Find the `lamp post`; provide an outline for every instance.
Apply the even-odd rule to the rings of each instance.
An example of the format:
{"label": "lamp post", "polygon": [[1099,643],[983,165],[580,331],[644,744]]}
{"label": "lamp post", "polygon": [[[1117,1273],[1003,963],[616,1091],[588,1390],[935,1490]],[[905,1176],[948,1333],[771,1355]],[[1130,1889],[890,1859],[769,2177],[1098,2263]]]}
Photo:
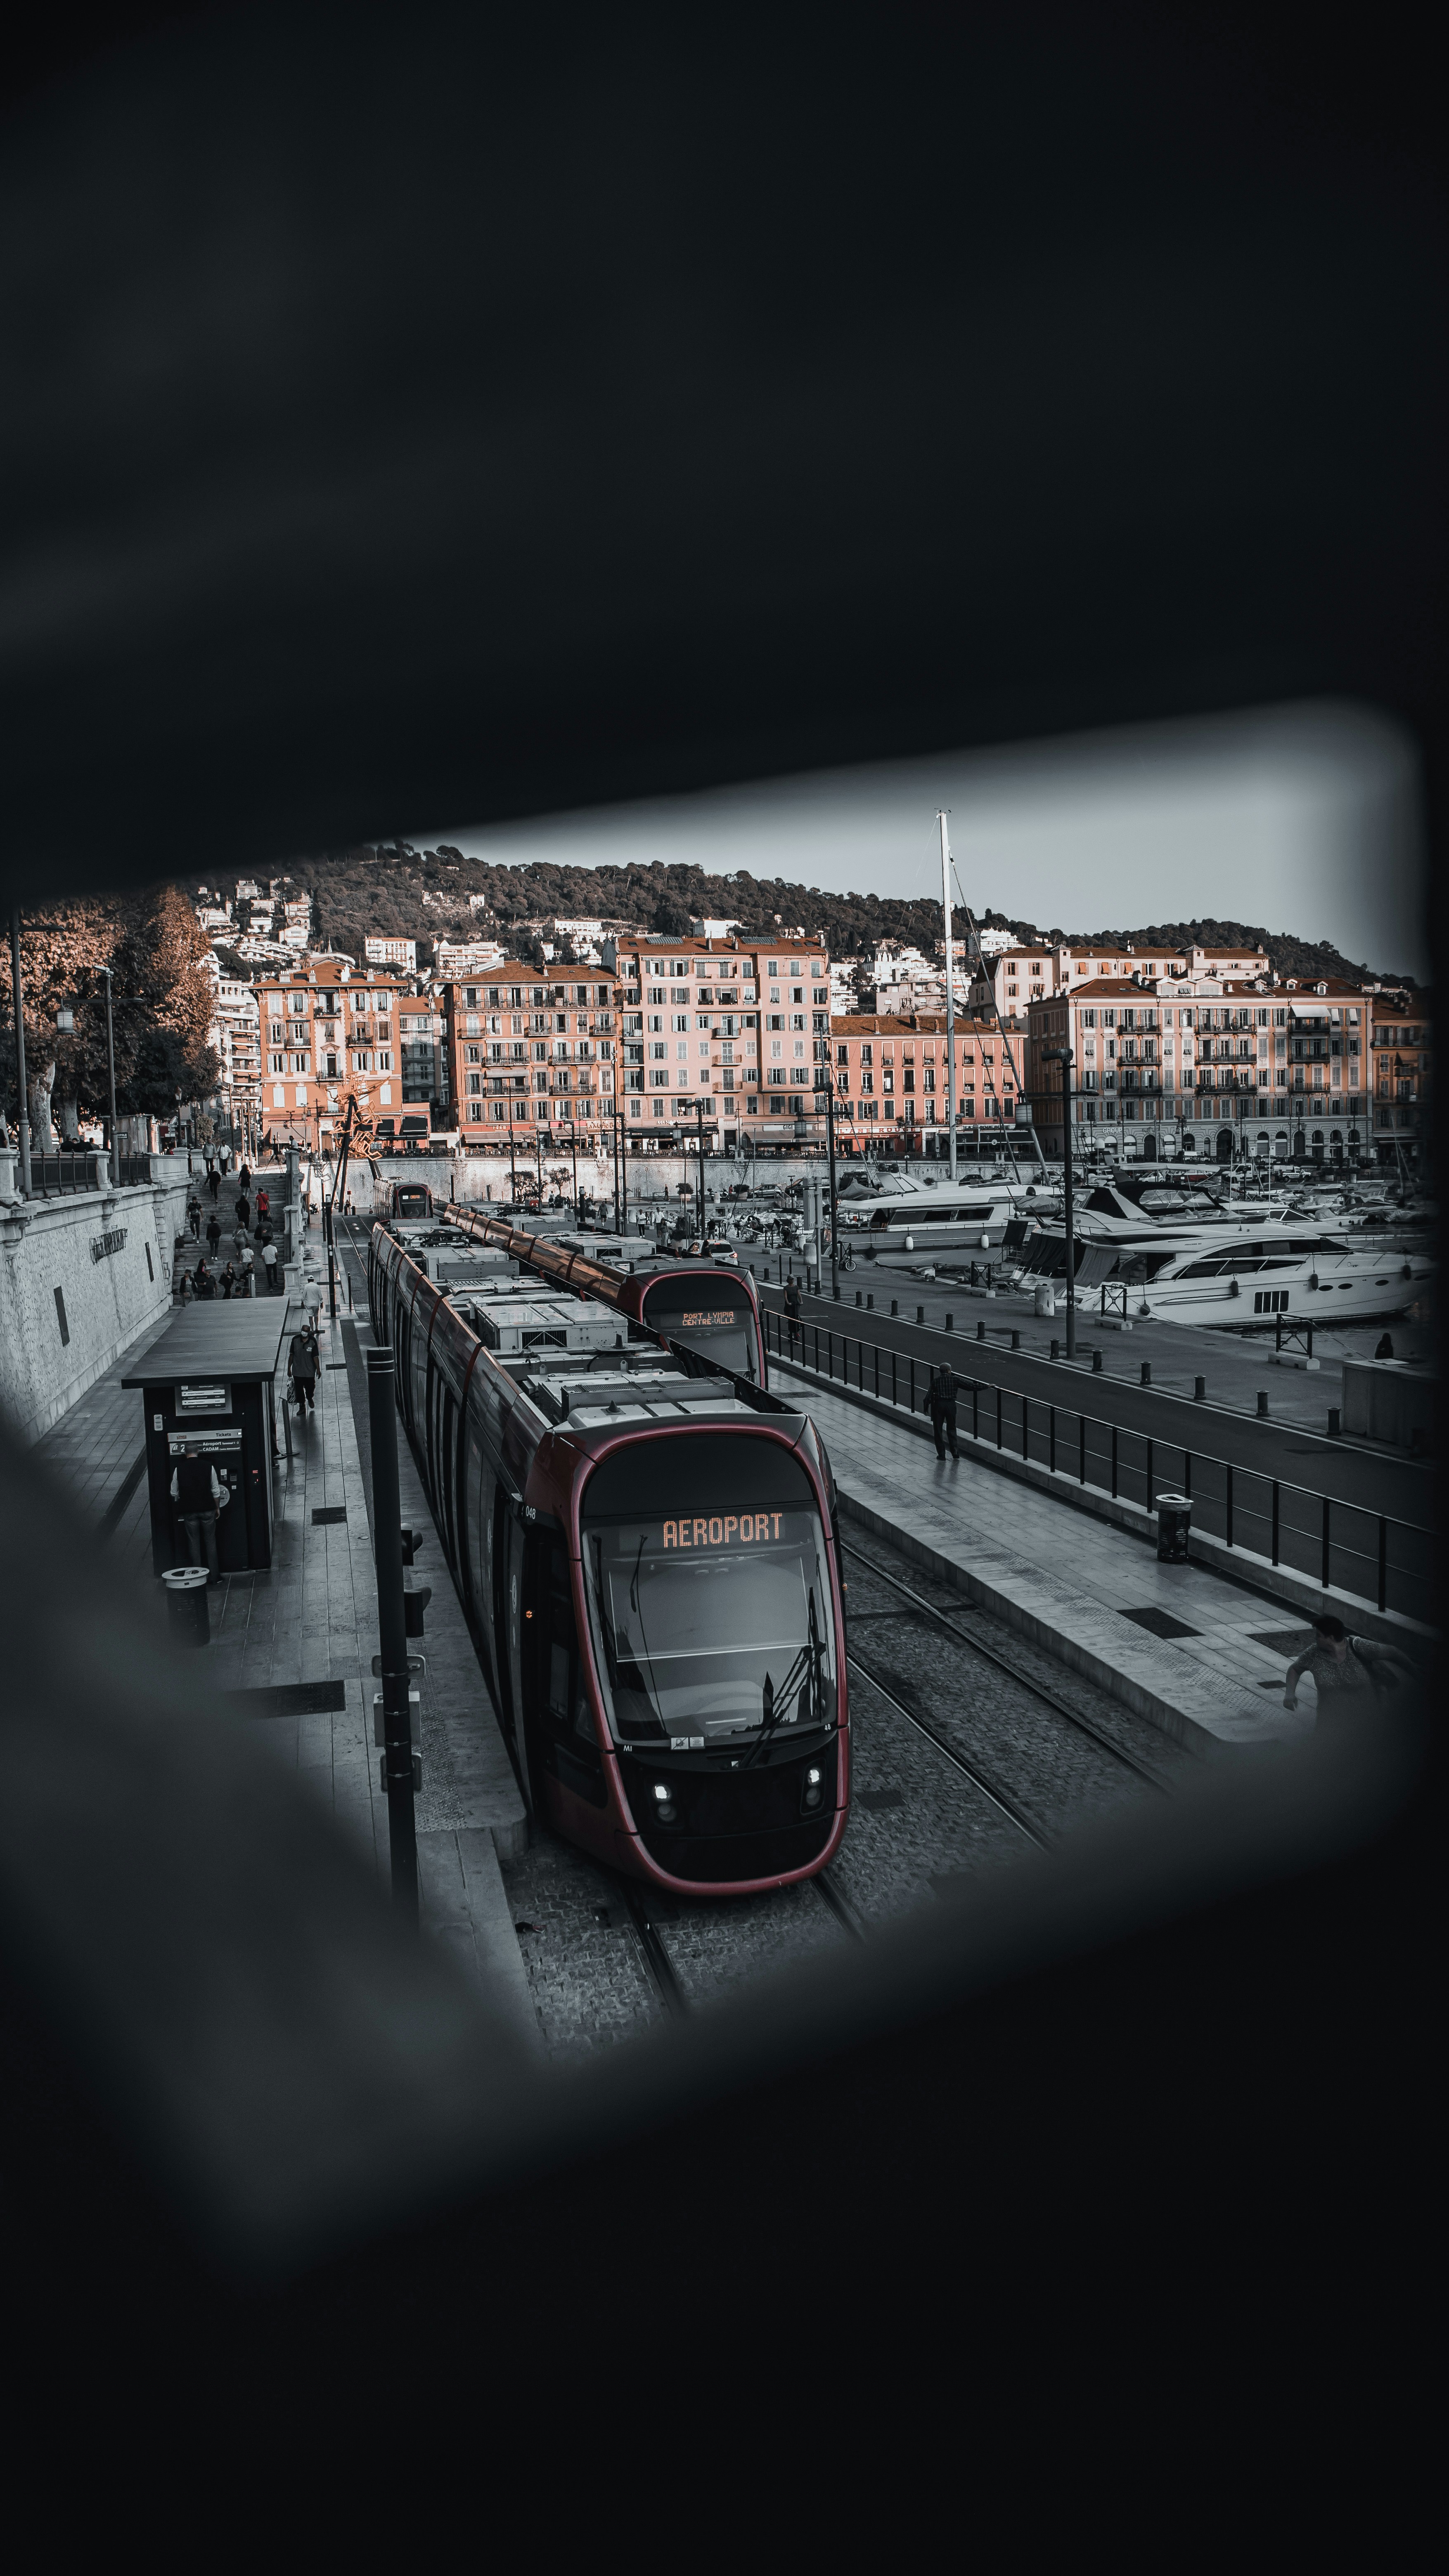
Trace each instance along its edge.
{"label": "lamp post", "polygon": [[834,1088],[834,1071],[827,1058],[826,1071],[826,1109],[831,1247],[832,1300],[839,1302],[838,1272],[836,1158],[833,1106]]}
{"label": "lamp post", "polygon": [[1075,1281],[1073,1171],[1071,1116],[1072,1098],[1070,1075],[1074,1053],[1070,1045],[1062,1047],[1043,1050],[1043,1061],[1058,1061],[1062,1067],[1062,1088],[1064,1127],[1064,1217],[1065,1221],[1067,1280],[1066,1356],[1069,1361],[1075,1359]]}

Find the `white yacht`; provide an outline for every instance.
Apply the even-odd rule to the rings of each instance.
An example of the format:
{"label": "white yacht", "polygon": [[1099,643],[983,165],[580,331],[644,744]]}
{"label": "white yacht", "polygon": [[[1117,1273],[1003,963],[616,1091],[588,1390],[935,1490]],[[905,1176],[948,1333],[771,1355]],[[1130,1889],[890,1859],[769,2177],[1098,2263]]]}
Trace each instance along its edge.
{"label": "white yacht", "polygon": [[950,1252],[976,1253],[1000,1246],[1008,1225],[1030,1215],[1059,1216],[1060,1191],[1047,1182],[1040,1185],[1007,1180],[964,1179],[890,1172],[873,1177],[875,1186],[848,1185],[837,1193],[843,1243],[866,1256],[929,1260]]}
{"label": "white yacht", "polygon": [[[1393,1317],[1418,1302],[1436,1268],[1425,1252],[1356,1245],[1344,1231],[1305,1228],[1297,1225],[1219,1226],[1191,1225],[1174,1234],[1162,1226],[1155,1242],[1082,1238],[1078,1248],[1078,1291],[1129,1317],[1236,1330],[1274,1327],[1279,1317],[1326,1327]],[[1066,1247],[1061,1231],[1042,1230],[1023,1247],[1019,1283],[1066,1274]]]}

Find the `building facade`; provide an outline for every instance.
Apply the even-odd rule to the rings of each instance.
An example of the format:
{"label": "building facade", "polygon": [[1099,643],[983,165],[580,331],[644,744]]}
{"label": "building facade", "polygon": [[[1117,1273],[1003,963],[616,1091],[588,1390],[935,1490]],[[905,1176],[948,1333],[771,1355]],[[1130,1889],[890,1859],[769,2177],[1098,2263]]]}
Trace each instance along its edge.
{"label": "building facade", "polygon": [[[833,1021],[830,1044],[834,1083],[837,1150],[864,1152],[889,1149],[904,1154],[946,1150],[949,1129],[949,1045],[945,1012],[904,1014],[841,1014]],[[1028,1032],[1020,1021],[1000,1031],[994,1023],[967,1017],[956,1022],[957,1139],[966,1150],[1000,1151],[1004,1130],[1017,1126]]]}
{"label": "building facade", "polygon": [[1386,1163],[1403,1159],[1417,1166],[1427,1166],[1429,1155],[1429,1119],[1432,1081],[1431,1026],[1420,997],[1402,992],[1376,992],[1371,999],[1370,1043],[1372,1050],[1372,1142],[1377,1157]]}
{"label": "building facade", "polygon": [[616,988],[613,978],[576,971],[560,979],[519,961],[507,961],[475,979],[450,980],[440,988],[452,1119],[464,1148],[507,1150],[526,1134],[530,1143],[542,1132],[594,1144],[612,1136],[618,1035]]}
{"label": "building facade", "polygon": [[387,936],[367,935],[364,941],[364,958],[366,964],[376,967],[392,968],[401,974],[412,975],[417,973],[417,943],[415,939]]}
{"label": "building facade", "polygon": [[261,1126],[279,1141],[329,1148],[351,1094],[369,1125],[379,1117],[395,1116],[403,1109],[398,1022],[400,983],[396,975],[318,958],[262,974],[257,982],[262,1068]]}
{"label": "building facade", "polygon": [[817,1097],[826,1087],[830,1024],[830,963],[822,938],[779,932],[773,942],[744,943],[739,937],[622,937],[604,946],[605,963],[612,961],[621,999],[619,1104],[629,1136],[648,1142],[651,1131],[676,1123],[714,1135],[728,1149],[749,1138],[765,1146],[793,1141],[794,1123],[821,1110]]}
{"label": "building facade", "polygon": [[1259,949],[1143,948],[1140,944],[1111,942],[1010,944],[987,951],[984,940],[1000,934],[983,934],[981,954],[974,951],[967,934],[972,1007],[980,1012],[993,1002],[1003,1017],[1085,982],[1119,978],[1126,981],[1254,979],[1271,971],[1267,954]]}
{"label": "building facade", "polygon": [[1106,976],[1045,997],[1030,1008],[1027,1077],[1033,1116],[1046,1153],[1061,1156],[1066,1142],[1060,1066],[1047,1061],[1046,1050],[1071,1045],[1071,1112],[1076,1148],[1147,1160],[1250,1153],[1324,1162],[1353,1160],[1368,1151],[1368,999],[1346,981],[1309,986],[1215,975],[1184,979],[1141,975],[1129,981]]}
{"label": "building facade", "polygon": [[399,1002],[399,1059],[404,1107],[428,1107],[432,1132],[449,1131],[455,1126],[455,1097],[452,1086],[446,990],[414,984],[411,993],[403,992]]}

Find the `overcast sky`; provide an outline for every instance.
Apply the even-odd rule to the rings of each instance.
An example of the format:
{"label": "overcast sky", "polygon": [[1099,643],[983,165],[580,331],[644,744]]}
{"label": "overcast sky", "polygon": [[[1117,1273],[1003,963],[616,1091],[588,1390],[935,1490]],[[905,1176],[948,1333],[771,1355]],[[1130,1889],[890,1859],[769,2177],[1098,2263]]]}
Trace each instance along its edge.
{"label": "overcast sky", "polygon": [[691,861],[724,877],[739,869],[836,891],[940,897],[937,806],[948,807],[953,856],[965,898],[979,915],[989,908],[1075,933],[1213,915],[1333,943],[1385,972],[1428,973],[1419,888],[1420,802],[1416,762],[1406,738],[1367,709],[1296,706],[1233,717],[846,770],[480,829],[454,824],[408,835],[420,847],[446,842],[499,863]]}

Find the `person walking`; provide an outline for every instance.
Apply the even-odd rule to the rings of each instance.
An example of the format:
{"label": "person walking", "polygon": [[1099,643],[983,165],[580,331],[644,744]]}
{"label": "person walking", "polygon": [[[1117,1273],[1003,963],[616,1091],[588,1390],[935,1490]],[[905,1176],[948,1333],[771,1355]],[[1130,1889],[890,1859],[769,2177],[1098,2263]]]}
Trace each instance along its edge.
{"label": "person walking", "polygon": [[269,1195],[266,1189],[263,1187],[258,1189],[256,1196],[256,1211],[259,1224],[268,1218],[270,1205]]}
{"label": "person walking", "polygon": [[799,1287],[792,1274],[785,1286],[783,1304],[788,1325],[791,1357],[795,1355],[797,1339],[800,1334],[801,1303]]}
{"label": "person walking", "polygon": [[194,1276],[194,1292],[197,1298],[211,1301],[216,1295],[216,1281],[204,1257],[197,1263]]}
{"label": "person walking", "polygon": [[218,1199],[221,1185],[221,1175],[214,1163],[208,1162],[206,1177],[206,1181],[214,1206]]}
{"label": "person walking", "polygon": [[218,1513],[231,1501],[228,1487],[190,1439],[172,1475],[170,1492],[183,1526],[189,1564],[208,1566],[209,1586],[220,1583],[217,1535]]}
{"label": "person walking", "polygon": [[255,1257],[252,1248],[249,1244],[244,1246],[241,1256],[241,1277],[242,1293],[249,1297],[254,1294],[254,1277]]}
{"label": "person walking", "polygon": [[177,1277],[177,1292],[180,1303],[184,1306],[188,1305],[194,1300],[195,1290],[191,1271],[184,1267],[179,1267]]}
{"label": "person walking", "polygon": [[213,1262],[218,1257],[222,1233],[221,1225],[218,1213],[214,1208],[206,1226],[206,1238]]}
{"label": "person walking", "polygon": [[1292,1711],[1296,1706],[1298,1684],[1306,1673],[1312,1675],[1317,1692],[1317,1727],[1368,1714],[1372,1694],[1387,1695],[1397,1689],[1404,1678],[1412,1678],[1416,1667],[1399,1649],[1347,1634],[1343,1621],[1329,1614],[1314,1621],[1318,1641],[1293,1660],[1285,1677],[1284,1710]]}
{"label": "person walking", "polygon": [[249,1193],[251,1187],[252,1175],[249,1163],[244,1156],[238,1174],[238,1183],[239,1191],[244,1194]]}
{"label": "person walking", "polygon": [[232,1261],[228,1260],[220,1279],[220,1288],[223,1299],[228,1301],[238,1292],[240,1284],[238,1273]]}
{"label": "person walking", "polygon": [[278,1268],[277,1254],[275,1245],[269,1237],[262,1247],[262,1258],[269,1292],[279,1288],[281,1284]]}
{"label": "person walking", "polygon": [[317,1343],[307,1328],[293,1334],[289,1353],[289,1373],[300,1414],[315,1409],[315,1386],[318,1354]]}
{"label": "person walking", "polygon": [[189,1234],[199,1242],[201,1233],[202,1213],[201,1204],[194,1191],[189,1195],[186,1212]]}
{"label": "person walking", "polygon": [[249,1227],[251,1219],[251,1202],[244,1187],[239,1190],[236,1202],[236,1212],[238,1227],[242,1229]]}
{"label": "person walking", "polygon": [[949,1364],[941,1363],[932,1369],[928,1390],[927,1405],[932,1424],[938,1460],[944,1461],[948,1441],[952,1458],[958,1459],[956,1399],[956,1377]]}
{"label": "person walking", "polygon": [[1392,1338],[1386,1331],[1381,1337],[1375,1349],[1374,1358],[1380,1361],[1394,1359],[1394,1348]]}

